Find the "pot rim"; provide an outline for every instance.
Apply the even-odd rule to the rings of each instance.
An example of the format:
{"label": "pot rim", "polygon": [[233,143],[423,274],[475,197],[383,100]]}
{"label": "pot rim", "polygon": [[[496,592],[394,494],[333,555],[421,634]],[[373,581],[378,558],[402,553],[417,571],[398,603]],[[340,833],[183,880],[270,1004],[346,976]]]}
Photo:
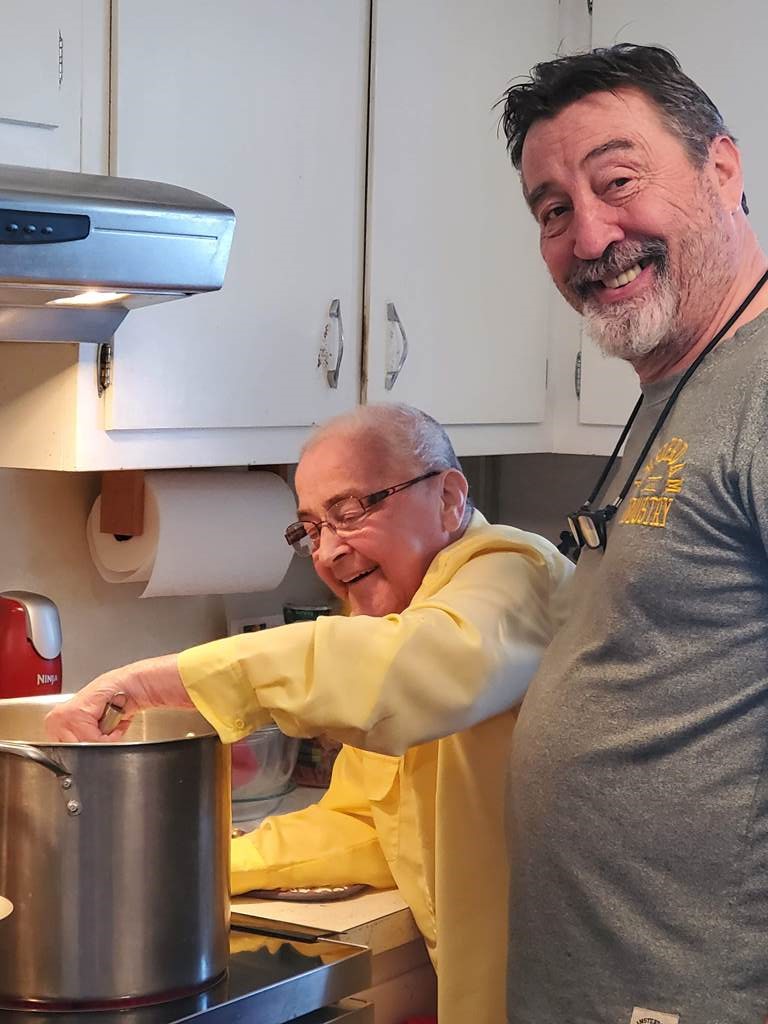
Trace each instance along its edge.
{"label": "pot rim", "polygon": [[[26,743],[42,749],[52,748],[79,749],[88,748],[107,749],[145,748],[151,746],[193,741],[212,737],[219,738],[216,729],[194,708],[157,707],[142,710],[174,713],[195,713],[207,728],[190,735],[181,735],[172,737],[149,739],[122,738],[108,739],[101,741],[59,741],[46,739],[42,740],[18,740],[18,736],[12,738],[17,741]],[[4,709],[23,706],[35,706],[50,707],[67,701],[73,697],[75,693],[64,693],[52,695],[0,699],[0,720]],[[0,742],[4,741],[0,735]]]}

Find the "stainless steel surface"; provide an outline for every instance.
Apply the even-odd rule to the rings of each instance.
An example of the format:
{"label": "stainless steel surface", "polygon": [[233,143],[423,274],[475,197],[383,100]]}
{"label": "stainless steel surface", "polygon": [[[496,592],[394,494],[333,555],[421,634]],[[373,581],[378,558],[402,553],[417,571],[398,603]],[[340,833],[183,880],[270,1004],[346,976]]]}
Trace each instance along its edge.
{"label": "stainless steel surface", "polygon": [[89,1010],[86,1017],[82,1012],[0,1011],[0,1024],[170,1024],[184,1020],[196,1020],[203,1024],[241,1024],[246,1020],[258,1024],[330,1024],[335,1021],[366,1024],[371,1020],[369,1008],[347,997],[371,986],[371,952],[363,947],[326,940],[314,942],[285,942],[232,929],[226,977],[214,986],[195,996],[151,1006],[138,1006],[109,1011]]}
{"label": "stainless steel surface", "polygon": [[313,1013],[299,1018],[294,1024],[374,1024],[374,1005],[360,1000],[348,999],[333,1006],[324,1008]]}
{"label": "stainless steel surface", "polygon": [[99,729],[103,734],[108,735],[114,731],[122,720],[124,710],[127,699],[127,694],[121,691],[112,694],[98,723]]}
{"label": "stainless steel surface", "polygon": [[51,757],[44,751],[32,745],[18,741],[0,741],[0,754],[6,754],[21,757],[35,762],[46,768],[60,778],[69,778],[71,774],[66,767]]}
{"label": "stainless steel surface", "polygon": [[0,592],[0,598],[8,598],[16,601],[24,608],[28,638],[37,652],[41,657],[49,660],[59,656],[62,648],[62,638],[60,620],[57,608],[54,602],[39,594],[18,590]]}
{"label": "stainless steel surface", "polygon": [[0,283],[0,340],[25,341],[77,341],[99,343],[113,335],[128,313],[125,307],[105,306],[88,309],[60,307],[36,308],[25,306],[1,305],[10,298],[5,288]]}
{"label": "stainless steel surface", "polygon": [[[130,308],[221,288],[234,232],[234,213],[228,207],[190,190],[155,182],[0,164],[0,340],[103,341],[110,337]],[[127,295],[104,305],[91,307],[46,305],[53,300],[74,296],[86,290],[111,291]]]}
{"label": "stainless steel surface", "polygon": [[263,918],[241,913],[234,909],[231,914],[231,924],[233,929],[281,939],[289,941],[312,942],[322,938],[329,938],[337,933],[332,929],[324,928],[322,929],[289,922],[278,922],[268,918]]}
{"label": "stainless steel surface", "polygon": [[[46,740],[43,721],[57,698],[24,698],[0,701],[0,893],[14,904],[13,912],[0,922],[0,1005],[40,999],[45,1004],[88,1003],[183,994],[217,979],[227,966],[228,870],[230,815],[229,753],[205,720],[192,710],[150,710],[137,714],[125,736],[112,743],[57,744]],[[18,752],[20,742],[70,773],[59,779],[51,766]]]}
{"label": "stainless steel surface", "polygon": [[330,388],[335,389],[338,387],[339,374],[344,350],[343,321],[342,322],[340,299],[334,299],[331,304],[329,310],[329,320],[328,329],[334,320],[336,324],[337,342],[337,353],[335,366],[327,371],[327,381]]}
{"label": "stainless steel surface", "polygon": [[385,389],[391,391],[405,363],[408,353],[408,341],[406,333],[398,314],[394,303],[387,303],[387,318],[389,326],[389,336],[390,348],[394,347],[396,334],[399,335],[400,340],[397,364],[392,368],[387,369],[385,373]]}

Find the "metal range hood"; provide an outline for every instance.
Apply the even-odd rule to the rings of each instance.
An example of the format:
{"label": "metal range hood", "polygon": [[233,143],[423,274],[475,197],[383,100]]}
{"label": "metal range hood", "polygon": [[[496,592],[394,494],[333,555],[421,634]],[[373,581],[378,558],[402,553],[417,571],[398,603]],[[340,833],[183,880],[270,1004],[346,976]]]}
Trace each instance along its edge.
{"label": "metal range hood", "polygon": [[231,209],[194,191],[156,182],[0,164],[0,341],[37,341],[102,342],[111,337],[130,309],[221,288],[223,282],[236,219]]}

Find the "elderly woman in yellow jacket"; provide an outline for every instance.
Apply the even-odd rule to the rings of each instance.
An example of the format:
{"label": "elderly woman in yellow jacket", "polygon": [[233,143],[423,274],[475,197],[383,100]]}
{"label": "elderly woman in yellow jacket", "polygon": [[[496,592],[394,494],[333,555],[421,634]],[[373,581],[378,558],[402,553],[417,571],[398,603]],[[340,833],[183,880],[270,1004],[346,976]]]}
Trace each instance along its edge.
{"label": "elderly woman in yellow jacket", "polygon": [[397,885],[412,910],[437,970],[440,1024],[464,1024],[468,1020],[495,1024],[505,1019],[506,897],[508,871],[503,830],[506,769],[517,703],[563,612],[570,565],[544,538],[505,526],[491,526],[467,502],[467,483],[445,432],[429,416],[407,406],[370,406],[329,422],[310,438],[297,469],[298,521],[287,528],[286,538],[300,553],[312,556],[317,574],[345,604],[349,613],[226,639],[105,674],[52,714],[48,726],[57,739],[92,738],[108,696],[119,689],[129,694],[128,710],[150,704],[194,704],[230,743],[273,718],[289,736],[330,735],[346,743],[336,762],[329,791],[315,807],[272,819],[232,844],[233,890],[365,883],[382,888]]}

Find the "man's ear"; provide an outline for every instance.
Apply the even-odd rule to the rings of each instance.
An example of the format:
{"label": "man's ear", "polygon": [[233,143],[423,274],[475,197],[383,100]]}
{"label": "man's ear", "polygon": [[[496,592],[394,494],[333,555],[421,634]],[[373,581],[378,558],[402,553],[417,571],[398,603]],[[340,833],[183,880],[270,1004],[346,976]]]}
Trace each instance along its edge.
{"label": "man's ear", "polygon": [[441,501],[441,523],[445,532],[452,533],[459,529],[464,518],[468,489],[468,482],[462,473],[455,469],[450,469],[445,472],[442,482]]}
{"label": "man's ear", "polygon": [[736,212],[741,206],[741,201],[743,193],[743,177],[740,152],[738,148],[731,138],[727,136],[717,136],[710,145],[710,161],[715,174],[717,184],[724,208],[731,213]]}

